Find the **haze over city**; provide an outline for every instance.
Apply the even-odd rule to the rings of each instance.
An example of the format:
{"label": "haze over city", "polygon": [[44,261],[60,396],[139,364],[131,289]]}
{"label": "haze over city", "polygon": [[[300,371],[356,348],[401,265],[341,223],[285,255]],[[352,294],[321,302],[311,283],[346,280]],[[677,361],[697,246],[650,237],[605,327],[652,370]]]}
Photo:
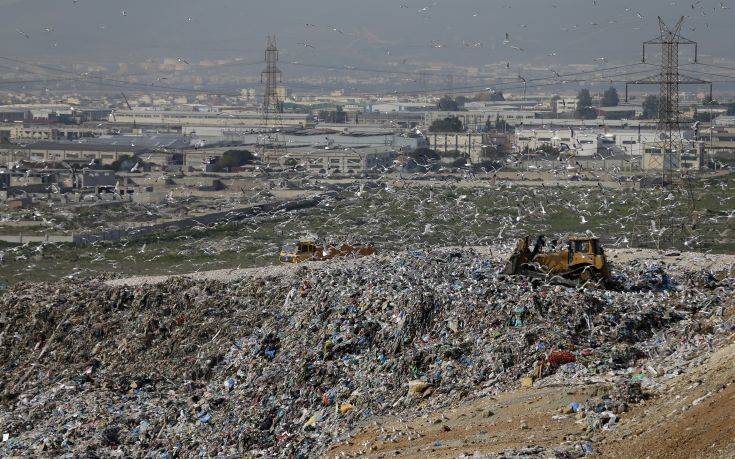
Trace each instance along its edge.
{"label": "haze over city", "polygon": [[[183,55],[192,59],[243,58],[249,61],[261,57],[263,37],[270,34],[278,36],[284,61],[297,59],[313,63],[339,65],[367,62],[373,63],[434,61],[468,65],[510,60],[514,63],[587,63],[601,57],[627,63],[637,60],[639,43],[656,33],[658,15],[670,22],[686,15],[685,36],[704,43],[703,57],[733,60],[735,55],[728,39],[733,13],[726,4],[716,0],[690,2],[661,0],[638,2],[562,0],[547,2],[528,0],[502,2],[437,0],[432,2],[374,0],[369,2],[332,0],[252,2],[218,0],[211,2],[181,0],[173,7],[170,1],[19,0],[3,2],[0,18],[1,50],[12,57],[48,57],[62,63],[65,58],[106,62],[134,62],[141,59]],[[524,51],[519,52],[502,45],[507,32]]]}
{"label": "haze over city", "polygon": [[0,0],[0,369],[0,457],[314,458],[735,458],[735,163],[735,55],[730,1],[488,0],[277,0],[257,2],[232,0]]}

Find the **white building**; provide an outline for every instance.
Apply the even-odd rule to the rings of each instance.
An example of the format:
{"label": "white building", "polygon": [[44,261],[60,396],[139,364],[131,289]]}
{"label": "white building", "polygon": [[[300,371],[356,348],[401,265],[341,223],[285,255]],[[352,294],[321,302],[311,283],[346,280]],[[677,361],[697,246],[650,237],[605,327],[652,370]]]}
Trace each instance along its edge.
{"label": "white building", "polygon": [[446,118],[453,117],[460,119],[464,128],[471,131],[481,131],[485,129],[487,122],[494,123],[499,117],[509,124],[514,126],[523,125],[524,121],[534,119],[541,114],[533,111],[519,110],[493,109],[466,111],[434,111],[426,112],[424,116],[424,122],[425,126],[430,127],[433,122],[438,120],[442,120]]}
{"label": "white building", "polygon": [[397,155],[396,151],[391,149],[366,147],[364,148],[351,148],[319,149],[315,148],[293,149],[278,151],[264,151],[261,160],[271,168],[278,169],[296,167],[310,174],[326,174],[330,173],[351,174],[359,174],[388,167],[392,165]]}
{"label": "white building", "polygon": [[[119,124],[128,124],[170,126],[247,126],[252,127],[270,125],[275,123],[273,117],[269,120],[265,120],[263,114],[258,112],[232,111],[210,112],[190,111],[142,110],[120,110],[113,112],[108,121]],[[287,126],[305,126],[313,124],[312,117],[307,114],[284,113],[278,115],[277,124]]]}
{"label": "white building", "polygon": [[666,170],[677,171],[700,171],[704,166],[704,142],[685,141],[682,144],[683,148],[679,151],[672,151],[668,150],[664,153],[659,143],[653,142],[645,144],[642,165],[643,170],[654,172],[663,170],[665,164]]}
{"label": "white building", "polygon": [[623,129],[613,130],[607,130],[603,128],[587,128],[583,129],[565,128],[556,128],[542,129],[525,129],[516,131],[516,147],[521,150],[527,147],[532,150],[536,150],[545,145],[550,145],[556,148],[562,148],[562,144],[566,144],[571,150],[576,150],[577,156],[592,156],[601,151],[605,156],[623,154],[639,157],[644,154],[645,144],[658,141],[658,131],[649,129],[645,130],[627,130]]}
{"label": "white building", "polygon": [[653,142],[657,139],[657,132],[650,130],[643,131],[629,130],[618,130],[611,131],[603,135],[603,145],[610,143],[614,145],[620,150],[624,150],[626,154],[633,156],[642,156],[644,152],[644,143]]}
{"label": "white building", "polygon": [[575,112],[577,107],[577,98],[560,98],[555,100],[554,100],[552,108],[553,111],[558,114]]}
{"label": "white building", "polygon": [[465,155],[471,158],[478,158],[482,156],[483,144],[482,134],[476,133],[430,133],[426,135],[429,143],[429,148],[441,153],[451,152],[455,151]]}
{"label": "white building", "polygon": [[568,148],[576,152],[576,156],[592,156],[598,153],[600,132],[596,131],[580,131],[572,129],[523,129],[521,130],[516,130],[516,145],[519,150],[523,150],[527,148],[530,150],[537,150],[547,145],[560,149]]}
{"label": "white building", "polygon": [[385,102],[380,102],[369,105],[367,111],[370,112],[386,113],[401,112],[416,112],[434,109],[435,104],[431,103],[404,102],[394,101],[387,101]]}

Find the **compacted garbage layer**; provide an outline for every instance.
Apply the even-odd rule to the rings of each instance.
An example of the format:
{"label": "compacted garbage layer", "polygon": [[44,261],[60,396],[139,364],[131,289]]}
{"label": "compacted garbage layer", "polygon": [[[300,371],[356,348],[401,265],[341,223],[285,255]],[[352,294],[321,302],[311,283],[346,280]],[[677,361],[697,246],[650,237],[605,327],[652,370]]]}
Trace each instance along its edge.
{"label": "compacted garbage layer", "polygon": [[[307,457],[323,453],[360,423],[375,416],[430,410],[515,387],[529,376],[556,379],[563,382],[627,374],[643,359],[663,359],[676,352],[676,344],[699,337],[710,345],[733,331],[732,318],[722,313],[732,303],[734,280],[703,273],[686,273],[635,260],[614,266],[622,291],[578,289],[497,274],[503,266],[469,249],[452,252],[417,252],[300,267],[282,275],[222,282],[173,278],[157,285],[107,287],[102,279],[71,280],[53,284],[17,284],[0,299],[0,420],[3,455],[40,456],[72,455],[178,457],[259,454],[265,456]],[[639,400],[640,384],[626,383],[612,391],[604,403],[605,412],[620,412],[616,407]],[[584,445],[571,445],[572,452],[584,453]]]}

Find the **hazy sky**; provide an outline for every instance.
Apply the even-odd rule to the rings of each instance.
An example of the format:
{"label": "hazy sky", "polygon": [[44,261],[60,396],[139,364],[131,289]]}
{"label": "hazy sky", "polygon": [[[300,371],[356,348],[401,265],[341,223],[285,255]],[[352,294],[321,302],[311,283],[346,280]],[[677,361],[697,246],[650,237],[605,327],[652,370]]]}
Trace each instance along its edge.
{"label": "hazy sky", "polygon": [[[735,49],[732,45],[734,10],[717,0],[703,0],[697,3],[663,0],[516,0],[501,1],[481,0],[273,0],[265,1],[231,0],[0,0],[0,55],[23,59],[55,57],[55,62],[100,60],[112,62],[171,56],[199,59],[207,57],[241,57],[247,60],[260,60],[266,34],[277,34],[283,60],[337,65],[378,61],[449,62],[480,65],[499,61],[528,62],[541,65],[559,65],[566,62],[592,62],[595,58],[606,57],[613,63],[632,63],[640,59],[640,42],[657,34],[657,14],[672,22],[681,15],[690,16],[684,29],[684,35],[699,42],[703,58],[712,60],[710,56],[735,59]],[[510,34],[511,44],[503,44],[506,32]]]}

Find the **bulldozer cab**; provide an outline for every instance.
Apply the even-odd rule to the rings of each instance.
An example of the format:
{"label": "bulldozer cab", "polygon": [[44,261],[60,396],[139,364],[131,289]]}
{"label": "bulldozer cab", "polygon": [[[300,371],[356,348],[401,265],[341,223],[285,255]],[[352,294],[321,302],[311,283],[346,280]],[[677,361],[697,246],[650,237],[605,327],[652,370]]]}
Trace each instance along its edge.
{"label": "bulldozer cab", "polygon": [[583,269],[589,267],[599,272],[605,277],[609,274],[607,261],[601,244],[598,238],[584,237],[573,237],[568,240],[567,247],[567,262],[569,270],[574,270]]}
{"label": "bulldozer cab", "polygon": [[573,238],[568,241],[568,251],[571,263],[575,254],[582,256],[586,255],[591,257],[604,255],[601,244],[597,238]]}
{"label": "bulldozer cab", "polygon": [[576,252],[586,253],[592,255],[602,255],[602,249],[598,239],[596,238],[573,238],[569,240],[569,244],[573,246],[573,250]]}

